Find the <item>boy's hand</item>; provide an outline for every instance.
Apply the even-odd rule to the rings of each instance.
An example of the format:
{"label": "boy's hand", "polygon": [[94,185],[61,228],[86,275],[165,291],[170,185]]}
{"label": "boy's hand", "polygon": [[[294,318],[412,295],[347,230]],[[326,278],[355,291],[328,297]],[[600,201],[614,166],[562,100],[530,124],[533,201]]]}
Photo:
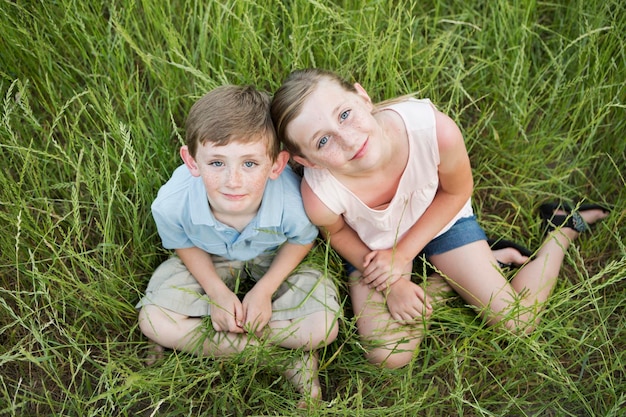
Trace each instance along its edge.
{"label": "boy's hand", "polygon": [[427,318],[432,314],[432,307],[429,301],[427,300],[426,295],[422,288],[416,284],[406,279],[400,279],[388,290],[386,300],[389,311],[393,319],[401,323],[407,324],[414,321],[416,318],[420,318],[424,316]]}
{"label": "boy's hand", "polygon": [[257,283],[244,297],[243,302],[244,322],[243,326],[246,331],[250,331],[256,334],[263,330],[270,320],[272,313],[272,308],[271,301],[272,293],[270,293],[258,284]]}
{"label": "boy's hand", "polygon": [[[397,252],[389,249],[369,252],[365,257],[363,266],[364,268],[362,280],[371,289],[375,289],[378,291],[383,291],[395,283],[401,278],[403,273],[407,268],[407,262],[403,261]],[[412,268],[412,260],[411,265]]]}
{"label": "boy's hand", "polygon": [[220,332],[243,333],[243,321],[244,313],[242,304],[236,295],[229,288],[225,287],[212,297],[213,302],[211,303],[210,310],[211,320],[214,330]]}

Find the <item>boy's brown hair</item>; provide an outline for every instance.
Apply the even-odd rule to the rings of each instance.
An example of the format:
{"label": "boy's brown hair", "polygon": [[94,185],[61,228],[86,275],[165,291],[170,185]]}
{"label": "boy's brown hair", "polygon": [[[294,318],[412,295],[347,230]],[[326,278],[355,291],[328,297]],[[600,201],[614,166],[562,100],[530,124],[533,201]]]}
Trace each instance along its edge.
{"label": "boy's brown hair", "polygon": [[280,150],[280,147],[270,115],[270,99],[269,95],[256,89],[252,86],[244,86],[226,85],[218,87],[202,96],[191,108],[186,121],[185,143],[189,150],[190,155],[195,158],[199,147],[208,142],[221,146],[234,141],[256,141],[263,138],[267,141],[268,154],[274,162]]}

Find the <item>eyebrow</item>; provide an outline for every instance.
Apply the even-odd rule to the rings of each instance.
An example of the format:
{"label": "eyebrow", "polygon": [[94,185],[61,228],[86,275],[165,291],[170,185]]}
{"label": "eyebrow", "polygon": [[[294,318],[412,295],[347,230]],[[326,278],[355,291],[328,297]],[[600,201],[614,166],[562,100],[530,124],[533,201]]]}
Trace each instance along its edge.
{"label": "eyebrow", "polygon": [[[322,131],[323,130],[319,129],[312,134],[308,140],[309,143],[313,142],[314,143],[317,138],[318,138]],[[343,102],[339,104],[331,111],[331,115],[333,115],[339,112],[340,108],[344,106],[344,104]]]}
{"label": "eyebrow", "polygon": [[[264,153],[251,153],[237,156],[240,158],[243,159],[260,159],[268,155],[265,151]],[[214,154],[206,155],[210,158],[226,158],[230,156],[232,156],[231,155],[224,153],[212,153]]]}

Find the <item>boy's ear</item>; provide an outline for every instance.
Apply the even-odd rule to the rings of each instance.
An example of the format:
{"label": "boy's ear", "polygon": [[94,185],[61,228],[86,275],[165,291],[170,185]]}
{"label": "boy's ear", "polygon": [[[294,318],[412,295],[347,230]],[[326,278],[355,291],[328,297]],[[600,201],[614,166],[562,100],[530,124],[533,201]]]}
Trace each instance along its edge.
{"label": "boy's ear", "polygon": [[188,147],[185,145],[180,148],[180,155],[184,163],[190,172],[192,176],[196,177],[200,176],[200,172],[197,163],[193,157],[190,153]]}
{"label": "boy's ear", "polygon": [[290,157],[289,153],[286,151],[280,151],[276,159],[273,164],[272,168],[268,177],[273,180],[279,177],[279,176],[286,167]]}

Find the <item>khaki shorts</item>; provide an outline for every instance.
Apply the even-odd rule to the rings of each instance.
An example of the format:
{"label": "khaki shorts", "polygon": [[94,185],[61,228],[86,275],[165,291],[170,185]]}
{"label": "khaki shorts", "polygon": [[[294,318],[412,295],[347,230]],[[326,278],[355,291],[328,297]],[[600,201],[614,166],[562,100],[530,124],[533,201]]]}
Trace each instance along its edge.
{"label": "khaki shorts", "polygon": [[[288,320],[302,317],[318,311],[328,311],[338,315],[340,308],[336,287],[333,282],[319,271],[302,264],[280,286],[272,298],[272,314],[271,321]],[[150,280],[145,294],[135,307],[140,308],[146,305],[156,305],[178,313],[192,317],[210,316],[211,301],[197,281],[178,257],[171,257],[156,269]],[[215,269],[225,284],[239,295],[252,287],[256,281],[262,277],[267,270],[274,256],[265,255],[246,261],[234,261],[212,255]]]}

